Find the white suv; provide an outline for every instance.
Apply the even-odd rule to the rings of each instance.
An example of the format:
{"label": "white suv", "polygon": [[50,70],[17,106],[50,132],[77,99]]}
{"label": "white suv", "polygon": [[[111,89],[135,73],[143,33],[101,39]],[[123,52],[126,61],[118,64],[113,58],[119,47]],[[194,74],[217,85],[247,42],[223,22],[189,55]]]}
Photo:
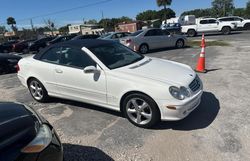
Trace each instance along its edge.
{"label": "white suv", "polygon": [[250,29],[250,19],[244,19],[240,17],[236,16],[232,16],[228,17],[222,17],[217,19],[222,22],[226,22],[237,23],[237,27],[246,29]]}

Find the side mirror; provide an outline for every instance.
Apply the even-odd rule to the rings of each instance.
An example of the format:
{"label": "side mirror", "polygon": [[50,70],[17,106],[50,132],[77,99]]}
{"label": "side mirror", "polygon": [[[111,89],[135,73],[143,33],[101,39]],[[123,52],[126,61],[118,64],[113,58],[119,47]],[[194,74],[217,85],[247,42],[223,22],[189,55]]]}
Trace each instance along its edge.
{"label": "side mirror", "polygon": [[84,73],[88,74],[89,73],[95,73],[99,70],[94,66],[88,66],[83,69]]}

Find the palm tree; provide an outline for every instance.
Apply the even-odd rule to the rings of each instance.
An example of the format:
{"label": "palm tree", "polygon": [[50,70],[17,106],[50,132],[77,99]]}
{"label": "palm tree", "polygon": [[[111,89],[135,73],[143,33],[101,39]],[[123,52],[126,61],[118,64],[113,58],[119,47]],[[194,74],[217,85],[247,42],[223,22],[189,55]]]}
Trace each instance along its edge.
{"label": "palm tree", "polygon": [[17,29],[15,25],[16,25],[16,22],[14,18],[12,17],[8,17],[7,19],[7,23],[9,26],[10,24],[12,29],[15,33],[16,34]]}
{"label": "palm tree", "polygon": [[165,11],[165,18],[164,16],[165,20],[165,24],[166,23],[167,17],[166,13],[167,15],[167,11],[165,10],[167,10],[167,6],[170,6],[172,2],[172,0],[156,0],[158,6],[161,7],[163,6]]}

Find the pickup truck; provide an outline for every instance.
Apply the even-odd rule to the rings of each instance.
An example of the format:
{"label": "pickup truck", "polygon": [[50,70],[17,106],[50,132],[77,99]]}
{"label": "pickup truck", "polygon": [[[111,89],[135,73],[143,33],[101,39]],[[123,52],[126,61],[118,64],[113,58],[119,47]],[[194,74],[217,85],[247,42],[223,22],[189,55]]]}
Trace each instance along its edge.
{"label": "pickup truck", "polygon": [[197,19],[195,25],[192,25],[182,26],[182,33],[186,34],[191,37],[193,37],[197,35],[197,33],[212,32],[220,32],[226,35],[230,34],[232,30],[236,30],[237,29],[237,25],[236,23],[226,22],[222,22],[214,18],[203,18],[201,19]]}
{"label": "pickup truck", "polygon": [[224,17],[218,18],[219,21],[224,22],[236,23],[238,28],[248,29],[249,31],[250,27],[250,19],[244,19],[240,17],[236,16],[227,16],[229,17]]}

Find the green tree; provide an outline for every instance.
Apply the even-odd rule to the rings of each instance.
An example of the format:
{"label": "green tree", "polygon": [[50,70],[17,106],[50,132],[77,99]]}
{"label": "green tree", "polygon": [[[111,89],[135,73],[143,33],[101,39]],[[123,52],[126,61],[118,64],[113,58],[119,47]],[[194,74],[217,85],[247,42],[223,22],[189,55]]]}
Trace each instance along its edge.
{"label": "green tree", "polygon": [[68,34],[69,32],[69,26],[72,24],[68,24],[65,26],[63,26],[58,29],[61,34]]}
{"label": "green tree", "polygon": [[195,15],[195,17],[209,17],[209,16],[213,17],[217,17],[217,15],[214,11],[214,9],[208,8],[206,9],[196,9],[188,11],[183,12],[181,15],[181,16],[190,15]]}
{"label": "green tree", "polygon": [[12,30],[16,33],[17,33],[16,21],[15,20],[13,17],[8,17],[7,20],[7,24],[11,26]]}
{"label": "green tree", "polygon": [[5,27],[6,26],[0,26],[0,34],[2,34],[6,32],[7,31]]}
{"label": "green tree", "polygon": [[90,20],[83,22],[86,24],[97,24],[97,20],[93,19],[90,19]]}
{"label": "green tree", "polygon": [[218,17],[222,16],[226,16],[227,15],[232,14],[232,11],[234,8],[233,0],[214,0],[212,3],[213,8],[215,13],[216,13]]}
{"label": "green tree", "polygon": [[246,17],[250,18],[250,0],[249,0],[246,5],[245,13]]}
{"label": "green tree", "polygon": [[167,8],[166,7],[171,5],[172,1],[173,0],[156,0],[158,6],[160,7],[164,7],[165,13],[165,18],[163,19],[167,20]]}
{"label": "green tree", "polygon": [[147,10],[143,12],[142,12],[138,14],[137,13],[136,20],[146,21],[149,20],[157,19],[158,18],[157,11],[155,10]]}
{"label": "green tree", "polygon": [[167,18],[168,19],[174,17],[175,17],[175,13],[172,9],[168,8],[165,10],[163,9],[158,11],[154,10],[149,10],[139,13],[136,17],[137,20],[145,21],[157,19],[164,20]]}
{"label": "green tree", "polygon": [[236,16],[245,17],[245,8],[235,8],[233,11],[233,15]]}

